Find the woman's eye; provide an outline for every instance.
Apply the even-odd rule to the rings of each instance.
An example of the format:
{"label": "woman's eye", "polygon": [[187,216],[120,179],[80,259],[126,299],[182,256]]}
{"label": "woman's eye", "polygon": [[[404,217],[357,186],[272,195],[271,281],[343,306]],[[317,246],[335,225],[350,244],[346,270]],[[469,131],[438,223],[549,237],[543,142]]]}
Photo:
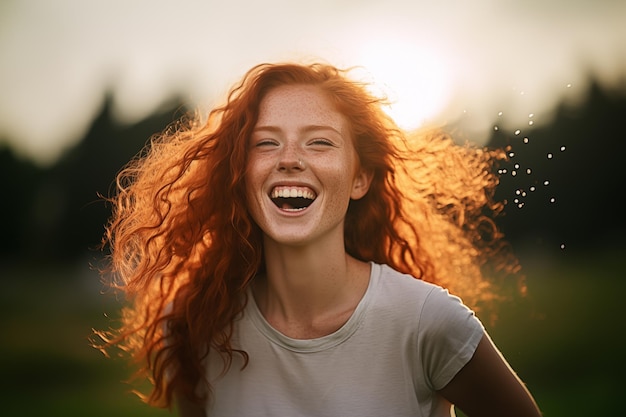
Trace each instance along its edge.
{"label": "woman's eye", "polygon": [[275,141],[270,139],[264,139],[256,142],[255,145],[257,147],[276,146],[279,144]]}
{"label": "woman's eye", "polygon": [[313,140],[312,139],[311,144],[318,145],[334,146],[333,142],[327,139],[323,138],[317,138]]}

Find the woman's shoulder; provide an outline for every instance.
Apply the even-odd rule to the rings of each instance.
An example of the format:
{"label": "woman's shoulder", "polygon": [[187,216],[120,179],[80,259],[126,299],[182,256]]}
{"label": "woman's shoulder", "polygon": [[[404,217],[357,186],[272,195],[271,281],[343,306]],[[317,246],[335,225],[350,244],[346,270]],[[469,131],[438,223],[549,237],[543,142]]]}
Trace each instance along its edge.
{"label": "woman's shoulder", "polygon": [[383,289],[397,293],[400,295],[405,294],[410,297],[421,296],[426,297],[434,291],[445,291],[443,288],[433,283],[420,279],[408,274],[400,272],[385,264],[373,264],[372,266],[375,270],[373,276],[377,276],[379,283]]}
{"label": "woman's shoulder", "polygon": [[467,307],[459,296],[449,293],[449,291],[441,286],[398,271],[387,265],[373,264],[373,268],[378,272],[372,275],[376,276],[377,284],[377,292],[379,296],[379,302],[384,300],[395,305],[399,308],[402,306],[411,306],[412,310],[418,309],[420,314],[452,314],[473,315],[473,311]]}
{"label": "woman's shoulder", "polygon": [[381,311],[388,310],[400,321],[407,320],[415,324],[414,328],[422,337],[429,337],[435,341],[448,338],[451,333],[462,340],[473,338],[476,343],[483,331],[483,327],[473,310],[466,305],[459,296],[450,293],[444,288],[438,285],[418,279],[410,275],[401,273],[385,265],[380,265],[380,270],[376,304]]}

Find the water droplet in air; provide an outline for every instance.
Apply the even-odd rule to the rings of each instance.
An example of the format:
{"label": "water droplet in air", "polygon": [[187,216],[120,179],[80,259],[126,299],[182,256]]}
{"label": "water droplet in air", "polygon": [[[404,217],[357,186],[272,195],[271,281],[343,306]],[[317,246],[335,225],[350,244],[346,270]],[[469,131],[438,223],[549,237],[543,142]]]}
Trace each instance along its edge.
{"label": "water droplet in air", "polygon": [[515,171],[511,171],[511,175],[514,176],[518,175],[517,174],[517,172]]}
{"label": "water droplet in air", "polygon": [[520,131],[519,129],[514,132],[515,135],[519,135],[521,133],[521,129]]}
{"label": "water droplet in air", "polygon": [[509,152],[509,157],[511,158],[515,156],[515,153],[513,152]]}
{"label": "water droplet in air", "polygon": [[545,180],[543,184],[545,186],[549,185],[549,180]]}
{"label": "water droplet in air", "polygon": [[565,245],[563,242],[560,246],[560,249],[565,249]]}
{"label": "water droplet in air", "polygon": [[530,113],[528,117],[530,118],[534,117],[534,113]]}
{"label": "water droplet in air", "polygon": [[498,131],[499,129],[497,125],[495,126],[494,127],[494,131]]}
{"label": "water droplet in air", "polygon": [[550,199],[550,203],[555,203],[556,201],[557,200],[553,197],[551,198]]}
{"label": "water droplet in air", "polygon": [[502,116],[503,112],[501,110],[498,114],[498,116]]}
{"label": "water droplet in air", "polygon": [[553,154],[552,153],[548,153],[547,156],[548,159],[552,159],[553,158]]}
{"label": "water droplet in air", "polygon": [[532,120],[528,122],[528,125],[532,126],[533,124],[534,126],[534,120],[533,122]]}
{"label": "water droplet in air", "polygon": [[515,169],[519,169],[520,167],[520,166],[517,162],[514,166]]}
{"label": "water droplet in air", "polygon": [[523,142],[527,144],[528,142],[529,144],[529,138],[527,137],[526,136],[523,140]]}
{"label": "water droplet in air", "polygon": [[565,146],[561,146],[560,150],[561,152],[565,151],[566,147]]}
{"label": "water droplet in air", "polygon": [[532,171],[529,167],[526,171],[526,172],[529,176],[532,172]]}
{"label": "water droplet in air", "polygon": [[534,192],[536,188],[534,187],[536,186],[532,186],[528,189],[532,192]]}

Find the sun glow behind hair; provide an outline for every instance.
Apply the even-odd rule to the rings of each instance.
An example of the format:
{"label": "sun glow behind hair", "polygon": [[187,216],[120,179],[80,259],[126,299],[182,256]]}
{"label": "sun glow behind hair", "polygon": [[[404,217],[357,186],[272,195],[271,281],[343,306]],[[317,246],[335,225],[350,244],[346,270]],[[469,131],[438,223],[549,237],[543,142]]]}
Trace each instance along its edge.
{"label": "sun glow behind hair", "polygon": [[378,90],[388,98],[390,102],[387,112],[402,129],[412,130],[432,121],[441,114],[451,97],[452,79],[447,67],[444,63],[441,54],[422,46],[412,44],[406,39],[387,38],[365,43],[357,55],[357,60],[361,62],[365,70],[371,74],[374,89]]}
{"label": "sun glow behind hair", "polygon": [[492,0],[423,2],[400,0],[377,2],[321,0],[315,3],[284,0],[211,2],[200,0],[147,0],[92,2],[77,0],[25,0],[0,7],[0,146],[5,142],[20,156],[48,166],[81,139],[100,110],[106,93],[111,97],[113,115],[122,123],[136,123],[173,98],[185,99],[190,106],[211,107],[249,68],[262,62],[322,60],[342,68],[362,66],[392,103],[388,110],[402,128],[411,129],[425,123],[461,125],[477,143],[487,139],[495,126],[512,131],[524,127],[531,112],[536,125],[550,121],[551,114],[561,103],[575,104],[585,98],[591,77],[607,89],[626,87],[626,2],[611,0],[552,0],[546,3],[535,0]]}

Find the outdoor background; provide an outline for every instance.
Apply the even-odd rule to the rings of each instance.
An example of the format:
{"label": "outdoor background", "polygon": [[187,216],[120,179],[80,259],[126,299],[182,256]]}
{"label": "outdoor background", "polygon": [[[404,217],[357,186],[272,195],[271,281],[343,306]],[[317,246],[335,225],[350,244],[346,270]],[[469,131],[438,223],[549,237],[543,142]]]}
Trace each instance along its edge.
{"label": "outdoor background", "polygon": [[[97,249],[109,211],[98,195],[108,195],[115,174],[148,140],[196,103],[197,94],[209,101],[222,96],[225,89],[255,62],[315,51],[343,63],[379,63],[391,57],[342,56],[342,37],[335,51],[334,37],[352,29],[350,40],[366,50],[376,39],[358,40],[359,28],[397,25],[407,54],[417,47],[410,40],[425,38],[442,49],[473,36],[472,53],[464,56],[444,101],[430,100],[424,109],[437,107],[437,114],[420,114],[424,120],[435,120],[462,138],[497,147],[509,146],[510,159],[502,166],[497,198],[508,202],[499,222],[521,261],[528,287],[528,297],[501,306],[499,321],[486,325],[498,346],[534,394],[546,417],[626,415],[621,399],[624,391],[626,325],[620,313],[626,288],[624,269],[626,256],[624,195],[626,146],[626,37],[614,23],[626,19],[626,9],[618,1],[524,2],[476,2],[479,15],[423,6],[423,13],[404,2],[327,2],[304,10],[280,1],[269,1],[274,13],[248,2],[234,2],[228,7],[211,2],[185,1],[176,9],[167,2],[79,2],[7,1],[0,3],[0,170],[2,180],[0,258],[0,414],[7,416],[157,416],[169,413],[144,407],[123,382],[132,372],[121,360],[108,359],[88,345],[92,330],[107,328],[122,302],[107,292],[94,268],[103,256]],[[204,21],[201,11],[206,12],[206,26],[224,25],[223,19],[237,26],[224,37],[202,38]],[[387,84],[405,76],[387,68],[376,74]],[[307,43],[319,20],[325,41]],[[167,56],[185,65],[186,71],[154,57]],[[419,86],[399,85],[393,88],[419,95]],[[413,76],[429,78],[438,72],[420,73],[419,61]],[[183,83],[202,78],[203,70],[212,83]],[[283,37],[280,29],[299,30]],[[444,6],[460,6],[459,2],[443,1]],[[194,55],[207,59],[192,65]],[[95,77],[104,66],[108,75]]]}

